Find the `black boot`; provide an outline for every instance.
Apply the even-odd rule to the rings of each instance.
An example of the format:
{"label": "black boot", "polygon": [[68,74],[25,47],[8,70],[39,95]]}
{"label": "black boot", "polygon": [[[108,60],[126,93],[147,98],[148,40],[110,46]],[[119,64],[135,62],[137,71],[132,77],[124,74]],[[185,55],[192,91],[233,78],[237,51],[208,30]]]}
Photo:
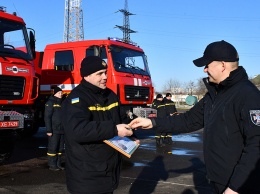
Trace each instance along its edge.
{"label": "black boot", "polygon": [[57,163],[57,167],[61,170],[65,170],[65,169],[62,165],[62,160],[61,155],[58,155]]}
{"label": "black boot", "polygon": [[49,170],[55,171],[59,171],[60,169],[59,167],[58,169],[57,162],[57,158],[58,160],[57,155],[54,156],[48,155],[48,160]]}

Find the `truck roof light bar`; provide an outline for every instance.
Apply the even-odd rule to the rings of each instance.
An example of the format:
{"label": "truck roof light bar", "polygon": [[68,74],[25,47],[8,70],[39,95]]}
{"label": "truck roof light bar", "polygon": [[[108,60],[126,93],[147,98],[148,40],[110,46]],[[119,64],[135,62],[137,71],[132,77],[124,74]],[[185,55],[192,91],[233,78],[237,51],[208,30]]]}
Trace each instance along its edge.
{"label": "truck roof light bar", "polygon": [[137,43],[136,43],[132,41],[127,41],[127,42],[122,39],[123,38],[112,37],[108,37],[108,40],[119,41],[117,42],[122,42],[136,46],[137,46]]}

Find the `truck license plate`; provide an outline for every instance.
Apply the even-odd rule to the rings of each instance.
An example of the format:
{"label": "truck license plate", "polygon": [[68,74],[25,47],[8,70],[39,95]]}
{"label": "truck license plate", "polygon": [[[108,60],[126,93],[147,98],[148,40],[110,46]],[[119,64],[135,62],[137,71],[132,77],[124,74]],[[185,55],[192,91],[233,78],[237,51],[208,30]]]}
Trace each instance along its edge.
{"label": "truck license plate", "polygon": [[19,121],[0,121],[0,128],[9,128],[18,127],[19,125]]}

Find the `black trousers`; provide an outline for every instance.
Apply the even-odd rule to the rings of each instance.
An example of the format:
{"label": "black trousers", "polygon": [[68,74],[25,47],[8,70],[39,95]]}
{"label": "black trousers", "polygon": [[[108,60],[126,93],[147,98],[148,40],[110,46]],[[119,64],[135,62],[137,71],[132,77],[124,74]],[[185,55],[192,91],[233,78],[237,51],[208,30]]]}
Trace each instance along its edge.
{"label": "black trousers", "polygon": [[53,133],[51,137],[50,135],[48,138],[48,154],[53,154],[57,155],[55,154],[61,155],[62,152],[63,154],[64,148],[64,134],[57,134]]}

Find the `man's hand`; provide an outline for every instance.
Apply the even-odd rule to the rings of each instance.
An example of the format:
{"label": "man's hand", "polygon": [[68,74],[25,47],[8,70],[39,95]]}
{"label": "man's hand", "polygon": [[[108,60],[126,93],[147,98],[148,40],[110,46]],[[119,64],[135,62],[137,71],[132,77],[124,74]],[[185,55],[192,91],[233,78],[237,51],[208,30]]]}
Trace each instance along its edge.
{"label": "man's hand", "polygon": [[239,194],[228,187],[224,192],[223,194]]}
{"label": "man's hand", "polygon": [[131,121],[128,125],[132,128],[136,128],[140,127],[144,129],[149,129],[153,127],[151,120],[149,119],[139,117]]}
{"label": "man's hand", "polygon": [[118,136],[123,137],[127,136],[131,136],[133,133],[132,129],[128,126],[130,125],[123,124],[120,124],[116,125],[118,133]]}

